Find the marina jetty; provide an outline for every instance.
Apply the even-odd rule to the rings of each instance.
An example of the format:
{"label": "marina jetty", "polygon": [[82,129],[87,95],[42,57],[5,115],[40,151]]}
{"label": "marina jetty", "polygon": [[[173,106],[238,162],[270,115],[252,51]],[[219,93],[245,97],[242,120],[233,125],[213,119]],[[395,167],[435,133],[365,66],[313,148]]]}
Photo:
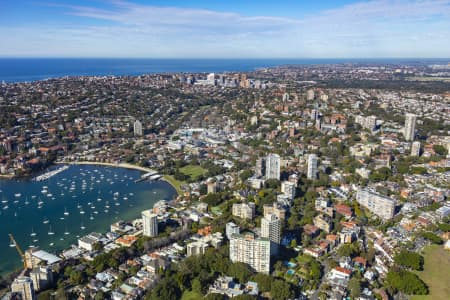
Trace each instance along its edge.
{"label": "marina jetty", "polygon": [[65,165],[61,167],[51,171],[45,173],[35,177],[33,180],[38,182],[47,180],[48,179],[70,168],[69,167],[68,165],[67,165]]}

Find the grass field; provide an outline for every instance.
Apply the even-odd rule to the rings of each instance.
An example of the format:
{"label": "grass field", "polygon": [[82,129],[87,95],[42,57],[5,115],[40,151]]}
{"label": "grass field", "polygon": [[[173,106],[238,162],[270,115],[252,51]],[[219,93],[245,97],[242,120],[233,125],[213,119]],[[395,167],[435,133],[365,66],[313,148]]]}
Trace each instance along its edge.
{"label": "grass field", "polygon": [[433,245],[426,248],[423,253],[424,259],[424,271],[415,273],[426,283],[429,288],[430,294],[425,296],[413,296],[410,300],[446,300],[450,299],[450,251],[443,249],[442,246]]}
{"label": "grass field", "polygon": [[164,175],[164,177],[163,178],[174,187],[179,195],[181,195],[183,193],[181,189],[181,184],[182,186],[183,182],[176,180],[173,176],[169,175]]}
{"label": "grass field", "polygon": [[204,297],[196,292],[190,291],[185,291],[182,296],[181,300],[196,300],[201,299]]}
{"label": "grass field", "polygon": [[196,179],[201,175],[205,174],[206,172],[207,171],[200,166],[196,165],[188,165],[181,168],[180,167],[180,172],[190,177],[195,180]]}

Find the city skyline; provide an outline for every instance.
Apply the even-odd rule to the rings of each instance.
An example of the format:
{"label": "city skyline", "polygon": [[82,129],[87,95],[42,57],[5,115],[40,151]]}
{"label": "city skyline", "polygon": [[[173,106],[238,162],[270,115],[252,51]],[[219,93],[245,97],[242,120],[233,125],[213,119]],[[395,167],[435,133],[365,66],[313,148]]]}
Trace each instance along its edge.
{"label": "city skyline", "polygon": [[32,1],[18,1],[4,4],[0,16],[0,33],[3,38],[3,46],[0,50],[0,57],[113,57],[146,58],[367,58],[443,58],[449,54],[450,42],[446,38],[450,33],[450,1],[323,1],[319,4],[300,1],[286,1],[282,5],[268,1],[234,1],[223,3],[212,1],[199,1],[192,3],[177,1],[70,1],[39,3]]}

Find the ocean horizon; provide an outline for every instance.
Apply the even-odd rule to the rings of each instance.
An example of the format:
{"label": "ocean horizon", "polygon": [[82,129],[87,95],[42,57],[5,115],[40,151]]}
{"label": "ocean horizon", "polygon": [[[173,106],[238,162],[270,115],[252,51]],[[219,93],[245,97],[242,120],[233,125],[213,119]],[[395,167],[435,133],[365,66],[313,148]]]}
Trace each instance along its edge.
{"label": "ocean horizon", "polygon": [[195,73],[222,72],[247,72],[262,68],[284,65],[309,65],[355,63],[368,64],[448,64],[450,59],[440,58],[334,58],[282,59],[269,58],[265,59],[232,59],[228,58],[206,59],[192,59],[174,58],[170,59],[144,58],[0,58],[0,82],[12,83],[17,82],[28,82],[70,76],[137,76],[142,74],[189,72]]}

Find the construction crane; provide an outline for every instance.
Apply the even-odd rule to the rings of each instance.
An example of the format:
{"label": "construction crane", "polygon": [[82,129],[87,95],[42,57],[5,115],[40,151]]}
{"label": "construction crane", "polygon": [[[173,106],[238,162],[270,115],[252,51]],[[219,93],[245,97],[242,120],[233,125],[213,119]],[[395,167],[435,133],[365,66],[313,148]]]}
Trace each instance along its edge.
{"label": "construction crane", "polygon": [[12,244],[10,245],[14,245],[17,251],[21,257],[23,262],[24,268],[25,269],[27,269],[27,266],[24,252],[22,250],[14,238],[12,234],[9,234],[9,238],[10,238]]}

